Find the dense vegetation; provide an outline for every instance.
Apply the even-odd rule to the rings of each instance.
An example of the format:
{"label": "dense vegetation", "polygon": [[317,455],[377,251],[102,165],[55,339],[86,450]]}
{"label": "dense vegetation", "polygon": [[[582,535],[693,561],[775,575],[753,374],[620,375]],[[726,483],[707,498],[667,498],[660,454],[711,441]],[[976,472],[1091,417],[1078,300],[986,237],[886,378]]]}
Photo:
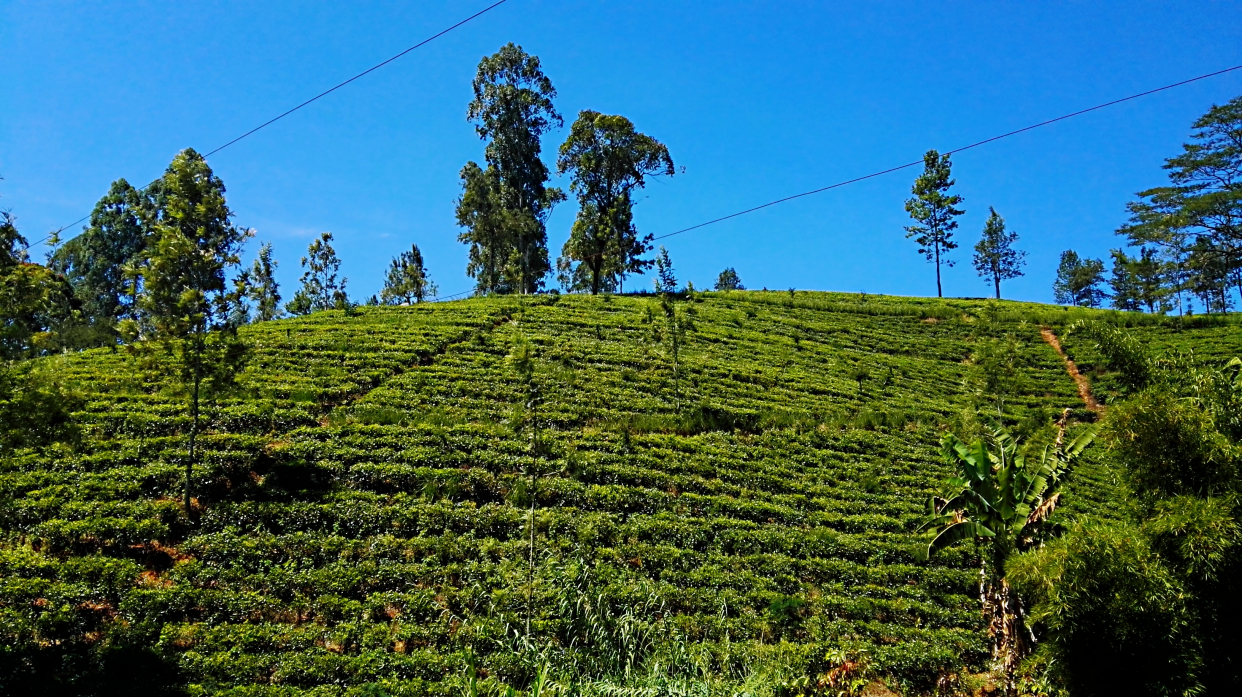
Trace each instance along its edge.
{"label": "dense vegetation", "polygon": [[[1012,335],[1024,377],[1005,406],[1014,422],[1080,404],[1062,363],[1031,323],[1039,306],[922,302],[847,295],[732,292],[682,300],[696,318],[681,355],[683,407],[677,410],[667,347],[652,340],[661,320],[653,298],[571,296],[332,311],[242,328],[254,349],[239,392],[206,407],[192,519],[177,502],[188,423],[181,396],[124,351],[101,349],[48,359],[84,404],[73,416],[80,436],[70,443],[19,451],[4,460],[3,632],[6,690],[55,680],[68,693],[135,677],[213,694],[244,686],[275,695],[376,684],[392,694],[452,691],[472,654],[487,680],[525,686],[542,664],[558,677],[633,683],[641,679],[780,682],[849,672],[925,692],[984,668],[986,646],[974,595],[971,553],[964,547],[921,561],[923,504],[947,469],[936,453],[941,425],[963,426],[963,409],[988,400],[974,358],[982,344]],[[521,335],[534,347],[540,428],[537,448],[523,429],[521,380],[504,359]],[[534,556],[526,523],[534,505]]]}
{"label": "dense vegetation", "polygon": [[[668,148],[622,116],[581,110],[556,160],[580,208],[554,274],[567,295],[548,294],[547,213],[567,195],[550,185],[540,139],[563,123],[539,60],[512,43],[480,62],[467,115],[485,144],[483,164],[466,163],[456,212],[478,298],[427,307],[437,291],[416,244],[390,262],[383,290],[361,308],[349,298],[331,233],[323,232],[302,257],[301,288],[282,306],[270,244],[247,269],[240,256],[253,231],[235,224],[223,183],[192,148],[179,152],[161,178],[140,190],[119,179],[91,214],[89,227],[35,265],[10,213],[0,217],[0,693],[66,694],[164,693],[266,695],[555,693],[608,695],[937,693],[1216,694],[1242,689],[1232,637],[1242,564],[1242,330],[1230,310],[1242,280],[1238,255],[1242,97],[1204,114],[1183,153],[1166,161],[1171,184],[1139,193],[1121,230],[1138,257],[1114,249],[1111,293],[1103,289],[1104,262],[1064,251],[1054,289],[1059,303],[1095,307],[1110,299],[1120,313],[999,301],[1002,282],[1023,275],[1018,237],[992,209],[972,261],[998,301],[906,299],[806,292],[748,292],[731,266],[707,295],[677,281],[669,253],[634,225],[634,198],[649,179],[677,174]],[[952,265],[959,207],[949,156],[929,151],[906,206],[920,253],[937,266]],[[624,294],[626,277],[655,269],[655,294]],[[1193,317],[1192,296],[1210,315]]]}

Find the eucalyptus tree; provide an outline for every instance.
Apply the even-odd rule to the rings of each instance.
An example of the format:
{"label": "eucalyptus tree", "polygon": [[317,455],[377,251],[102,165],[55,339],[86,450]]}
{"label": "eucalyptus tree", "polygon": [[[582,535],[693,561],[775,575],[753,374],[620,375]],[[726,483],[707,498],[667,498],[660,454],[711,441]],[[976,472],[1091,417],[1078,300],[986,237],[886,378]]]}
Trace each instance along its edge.
{"label": "eucalyptus tree", "polygon": [[585,288],[593,294],[599,293],[607,277],[613,277],[617,288],[623,291],[625,274],[640,273],[651,267],[654,261],[641,258],[651,247],[651,235],[641,237],[633,223],[634,192],[643,188],[648,177],[673,176],[674,166],[667,147],[655,139],[637,131],[630,119],[583,109],[579,114],[566,141],[560,146],[557,167],[558,174],[571,174],[570,190],[578,197],[580,211],[562,251],[562,259],[588,267],[588,273],[582,274]]}
{"label": "eucalyptus tree", "polygon": [[485,170],[471,161],[460,172],[462,192],[457,201],[455,212],[457,224],[465,230],[457,236],[459,241],[469,245],[469,257],[466,271],[468,276],[476,279],[476,292],[481,295],[513,292],[510,284],[515,275],[511,266],[513,243],[511,231],[506,222],[510,217],[505,210],[501,199],[499,175],[495,167],[490,165]]}
{"label": "eucalyptus tree", "polygon": [[938,297],[943,297],[941,278],[941,265],[952,267],[955,262],[947,257],[947,253],[959,247],[953,239],[953,231],[959,226],[955,219],[965,212],[956,207],[964,201],[960,195],[947,193],[956,182],[951,178],[951,162],[948,154],[942,156],[935,150],[929,150],[924,157],[925,171],[917,177],[912,188],[913,197],[906,201],[905,209],[915,224],[905,228],[907,238],[914,237],[919,247],[919,253],[935,265]]}
{"label": "eucalyptus tree", "polygon": [[1025,263],[1026,252],[1012,247],[1018,241],[1018,235],[1006,229],[1005,221],[993,208],[989,207],[990,214],[985,224],[981,238],[975,246],[974,265],[978,275],[994,284],[995,299],[1000,299],[1000,281],[1016,278],[1023,275],[1021,270]]}
{"label": "eucalyptus tree", "polygon": [[302,285],[290,302],[286,304],[286,309],[293,315],[303,315],[322,310],[348,307],[348,297],[346,293],[347,278],[342,278],[338,281],[340,262],[332,245],[333,235],[329,232],[324,232],[308,246],[307,256],[302,257],[301,264],[305,270],[300,280]]}
{"label": "eucalyptus tree", "polygon": [[229,273],[240,266],[239,253],[252,231],[233,225],[223,182],[216,177],[202,156],[190,148],[177,154],[163,177],[163,213],[145,253],[147,262],[141,269],[142,291],[138,300],[140,311],[139,320],[127,320],[123,334],[140,340],[152,369],[179,382],[186,393],[191,426],[188,438],[183,502],[188,517],[191,513],[192,474],[203,399],[230,390],[246,360],[247,348],[237,335],[232,319],[241,300],[239,289],[230,290]]}
{"label": "eucalyptus tree", "polygon": [[422,302],[428,297],[436,295],[437,287],[430,279],[426,270],[421,252],[415,243],[410,250],[403,252],[392,259],[385,277],[385,283],[378,300],[384,304],[408,304]]}
{"label": "eucalyptus tree", "polygon": [[[474,97],[468,106],[467,117],[474,124],[479,137],[488,142],[485,149],[486,169],[469,162],[462,174],[464,188],[457,212],[459,223],[479,220],[470,206],[483,205],[489,214],[485,222],[499,225],[504,234],[494,236],[489,229],[478,235],[472,227],[466,240],[472,245],[472,260],[476,255],[475,245],[500,243],[495,250],[478,249],[477,256],[503,258],[505,286],[523,294],[538,292],[550,268],[546,236],[546,218],[555,204],[565,198],[559,189],[546,186],[550,172],[541,159],[541,136],[564,122],[552,103],[556,90],[541,68],[539,59],[524,52],[520,46],[509,42],[494,54],[481,59],[472,85]],[[487,191],[486,196],[471,195],[484,183]],[[477,177],[475,170],[486,173],[482,180]]]}

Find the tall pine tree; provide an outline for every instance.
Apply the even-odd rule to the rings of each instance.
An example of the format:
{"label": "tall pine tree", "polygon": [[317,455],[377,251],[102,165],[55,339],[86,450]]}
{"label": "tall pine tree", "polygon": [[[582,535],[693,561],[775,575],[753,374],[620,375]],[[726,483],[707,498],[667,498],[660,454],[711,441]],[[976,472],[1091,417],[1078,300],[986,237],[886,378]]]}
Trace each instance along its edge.
{"label": "tall pine tree", "polygon": [[1026,252],[1013,248],[1019,237],[1016,233],[1007,231],[1004,220],[994,209],[989,207],[990,214],[985,224],[981,239],[975,246],[974,264],[979,276],[993,283],[996,299],[1000,299],[1000,281],[1023,276],[1021,269],[1025,264]]}
{"label": "tall pine tree", "polygon": [[963,202],[962,196],[947,193],[956,182],[951,178],[951,164],[949,155],[941,155],[935,150],[929,150],[924,157],[925,170],[916,180],[912,188],[913,197],[906,201],[905,209],[916,224],[905,227],[907,238],[914,237],[919,247],[919,252],[930,262],[935,264],[938,297],[943,297],[941,277],[941,264],[952,267],[955,262],[947,257],[947,253],[958,247],[952,236],[959,223],[954,219],[965,212],[955,207]]}

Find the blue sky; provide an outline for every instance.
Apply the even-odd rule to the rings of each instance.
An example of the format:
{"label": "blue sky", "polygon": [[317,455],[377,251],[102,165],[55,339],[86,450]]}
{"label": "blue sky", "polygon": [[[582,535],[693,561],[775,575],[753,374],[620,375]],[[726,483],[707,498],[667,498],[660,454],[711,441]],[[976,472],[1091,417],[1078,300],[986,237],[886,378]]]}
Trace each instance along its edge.
{"label": "blue sky", "polygon": [[[801,3],[563,2],[513,1],[210,158],[226,185],[236,221],[274,244],[284,294],[293,295],[305,246],[322,230],[333,231],[351,295],[360,300],[378,291],[388,259],[417,242],[443,295],[472,288],[453,216],[460,167],[484,151],[464,113],[477,60],[510,40],[539,56],[560,95],[556,103],[568,124],[581,108],[621,114],[664,143],[685,173],[649,186],[635,211],[639,230],[659,235],[771,200],[917,159],[930,147],[945,150],[1115,98],[1242,63],[1242,7],[1237,3]],[[115,178],[146,184],[185,146],[208,151],[295,104],[479,10],[489,2],[72,2],[7,0],[0,5],[0,205],[13,211],[24,234],[33,240],[86,214]],[[1192,121],[1212,105],[1242,94],[1242,70],[1027,133],[958,155],[954,169],[964,206],[955,267],[944,272],[947,296],[983,296],[990,290],[970,266],[970,251],[993,205],[1030,251],[1026,276],[1003,287],[1006,297],[1049,302],[1057,257],[1066,248],[1105,259],[1134,192],[1164,182],[1161,162],[1185,141]],[[681,278],[707,287],[723,267],[735,266],[747,287],[797,288],[919,295],[935,294],[934,270],[904,236],[904,202],[916,170],[905,170],[665,240]],[[549,221],[549,247],[555,260],[576,212],[572,199],[555,210]],[[567,128],[547,136],[545,154],[550,164]]]}

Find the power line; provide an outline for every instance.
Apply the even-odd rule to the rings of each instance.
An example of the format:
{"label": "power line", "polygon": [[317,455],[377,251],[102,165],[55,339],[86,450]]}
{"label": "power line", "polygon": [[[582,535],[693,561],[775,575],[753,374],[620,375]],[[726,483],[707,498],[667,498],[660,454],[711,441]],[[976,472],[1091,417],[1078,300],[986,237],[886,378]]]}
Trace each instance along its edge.
{"label": "power line", "polygon": [[378,64],[344,81],[267,121],[260,125],[207,153],[203,157],[207,157],[220,151],[317,100],[358,79],[398,59],[412,51],[444,35],[503,4],[509,0],[498,0],[498,1],[469,17],[414,45]]}
{"label": "power line", "polygon": [[[1121,98],[1067,114],[982,140],[943,153],[949,155],[961,152],[1044,126],[1094,111],[1184,85],[1241,69],[1242,65],[1238,65]],[[922,164],[923,159],[914,161],[816,189],[774,200],[754,207],[652,238],[653,241],[671,237],[796,199],[819,193]],[[437,300],[442,301],[473,292],[467,291],[449,296],[443,296]]]}
{"label": "power line", "polygon": [[[380,68],[398,59],[420,47],[464,25],[503,4],[509,0],[499,0],[487,7],[420,42],[381,62],[345,80],[231,140],[202,156],[207,157],[221,151],[327,95]],[[64,226],[35,243],[27,245],[24,251],[51,239],[60,233],[88,219],[90,214]]]}
{"label": "power line", "polygon": [[[948,151],[946,155],[960,152],[1057,122],[1138,98],[1237,70],[1242,69],[1242,65],[1239,65],[1139,93],[1084,109],[999,135]],[[805,192],[768,202],[761,205],[652,238],[657,241],[750,213],[785,202],[819,193],[922,164],[924,160],[920,159],[915,161]]]}

